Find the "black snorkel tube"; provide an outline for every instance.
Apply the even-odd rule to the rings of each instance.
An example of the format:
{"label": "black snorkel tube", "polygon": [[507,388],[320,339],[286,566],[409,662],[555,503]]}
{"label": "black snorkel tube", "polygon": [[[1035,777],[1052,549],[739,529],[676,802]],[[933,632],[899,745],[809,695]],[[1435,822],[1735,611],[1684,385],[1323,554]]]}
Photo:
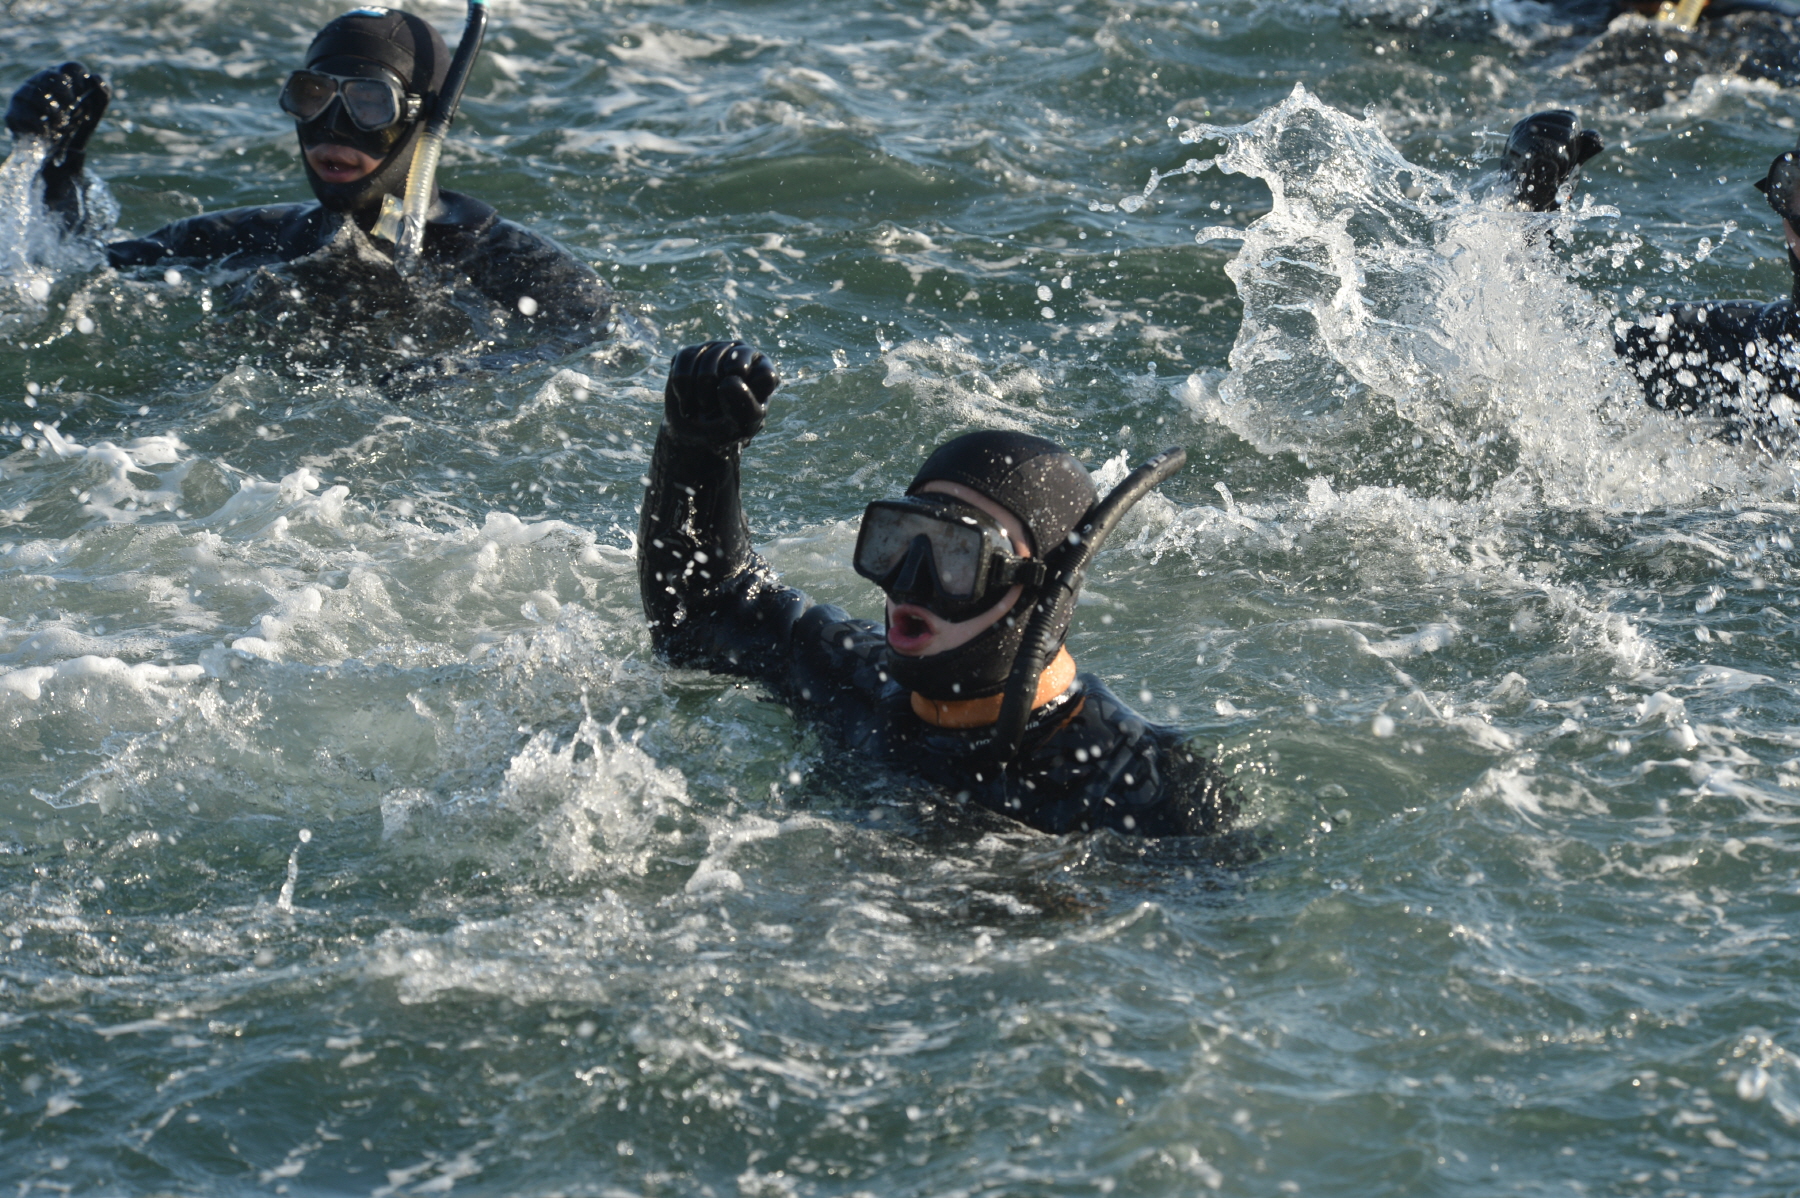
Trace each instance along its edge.
{"label": "black snorkel tube", "polygon": [[1068,617],[1092,560],[1126,513],[1151,491],[1186,465],[1187,451],[1178,447],[1167,449],[1137,468],[1083,516],[1063,544],[1046,556],[1050,574],[1034,607],[1005,689],[1003,703],[989,748],[995,760],[1010,761],[1019,751],[1042,674],[1060,642],[1059,631],[1067,627]]}
{"label": "black snorkel tube", "polygon": [[470,0],[463,34],[452,59],[436,105],[417,145],[409,167],[403,203],[397,203],[390,194],[385,200],[375,233],[395,243],[395,266],[403,278],[416,274],[420,265],[424,232],[435,191],[435,177],[442,148],[482,44],[488,19],[486,0]]}

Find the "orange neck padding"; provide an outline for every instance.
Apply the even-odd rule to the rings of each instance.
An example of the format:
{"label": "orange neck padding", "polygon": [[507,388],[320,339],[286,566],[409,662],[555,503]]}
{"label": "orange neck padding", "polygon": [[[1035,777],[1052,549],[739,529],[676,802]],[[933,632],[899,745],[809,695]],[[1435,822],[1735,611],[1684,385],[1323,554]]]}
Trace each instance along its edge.
{"label": "orange neck padding", "polygon": [[[915,714],[925,722],[941,728],[963,730],[991,725],[998,720],[1004,701],[1004,694],[965,700],[937,701],[912,692],[911,707]],[[1074,680],[1077,672],[1075,663],[1065,645],[1041,674],[1032,706],[1035,710],[1063,694]]]}

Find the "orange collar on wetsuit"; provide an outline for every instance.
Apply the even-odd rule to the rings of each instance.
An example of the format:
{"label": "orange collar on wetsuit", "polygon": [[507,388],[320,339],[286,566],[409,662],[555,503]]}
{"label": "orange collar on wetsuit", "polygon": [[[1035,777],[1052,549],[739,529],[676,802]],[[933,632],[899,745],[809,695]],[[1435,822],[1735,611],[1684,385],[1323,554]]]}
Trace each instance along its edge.
{"label": "orange collar on wetsuit", "polygon": [[[911,710],[924,722],[940,728],[963,730],[991,725],[998,719],[1004,702],[1004,695],[998,694],[976,699],[940,701],[928,698],[914,691],[910,697]],[[1040,677],[1032,709],[1037,710],[1064,694],[1075,679],[1077,664],[1064,646]]]}

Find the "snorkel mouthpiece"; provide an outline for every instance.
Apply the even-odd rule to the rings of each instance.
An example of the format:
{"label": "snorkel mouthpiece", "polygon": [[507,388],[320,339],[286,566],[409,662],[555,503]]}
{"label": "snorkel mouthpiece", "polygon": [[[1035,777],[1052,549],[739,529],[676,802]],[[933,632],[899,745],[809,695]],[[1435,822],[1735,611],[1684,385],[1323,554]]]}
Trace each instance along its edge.
{"label": "snorkel mouthpiece", "polygon": [[1060,644],[1060,630],[1066,627],[1089,564],[1125,514],[1152,490],[1186,465],[1186,450],[1176,447],[1163,451],[1136,469],[1106,496],[1087,511],[1061,545],[1046,554],[1049,576],[1034,606],[1004,691],[1004,700],[989,749],[993,757],[1000,762],[1010,761],[1019,751],[1040,678]]}

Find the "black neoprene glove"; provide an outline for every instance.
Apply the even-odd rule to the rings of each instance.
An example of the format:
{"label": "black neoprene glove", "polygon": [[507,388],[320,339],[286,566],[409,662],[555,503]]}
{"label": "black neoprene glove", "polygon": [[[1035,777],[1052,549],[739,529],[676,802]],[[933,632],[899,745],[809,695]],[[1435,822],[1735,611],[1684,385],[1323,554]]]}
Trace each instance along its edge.
{"label": "black neoprene glove", "polygon": [[1580,130],[1575,113],[1565,110],[1552,110],[1531,115],[1517,123],[1512,130],[1503,157],[1501,173],[1515,181],[1517,202],[1532,211],[1549,211],[1557,208],[1557,193],[1561,186],[1577,173],[1581,165],[1601,152],[1605,147],[1600,135],[1590,130]]}
{"label": "black neoprene glove", "polygon": [[772,362],[763,354],[739,341],[717,341],[681,349],[672,360],[665,392],[665,427],[673,438],[688,444],[722,448],[747,442],[761,430],[767,413],[769,398],[780,383]]}
{"label": "black neoprene glove", "polygon": [[34,74],[14,93],[5,115],[5,124],[14,136],[30,135],[44,138],[54,145],[47,167],[70,171],[79,170],[86,146],[110,102],[110,89],[102,78],[89,72],[80,62],[69,62]]}

